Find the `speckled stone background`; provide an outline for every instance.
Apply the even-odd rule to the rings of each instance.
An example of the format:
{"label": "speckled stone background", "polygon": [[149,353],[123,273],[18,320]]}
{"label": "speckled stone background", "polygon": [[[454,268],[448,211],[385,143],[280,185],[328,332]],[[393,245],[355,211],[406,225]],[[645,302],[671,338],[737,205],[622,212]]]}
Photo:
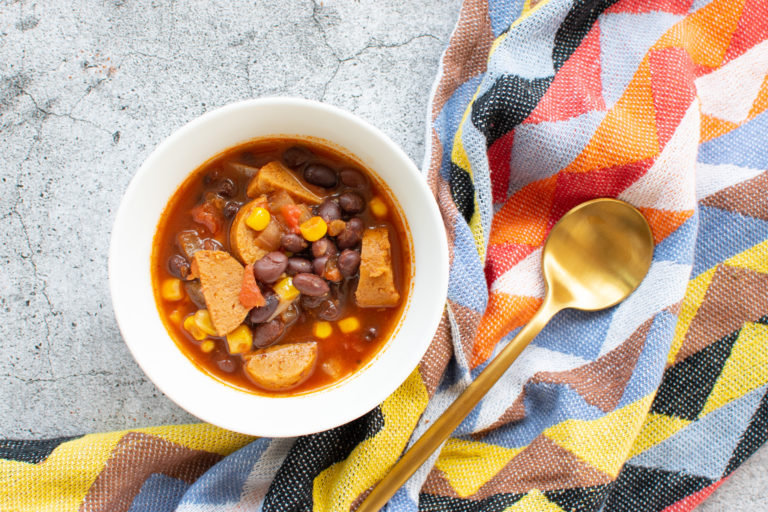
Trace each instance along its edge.
{"label": "speckled stone background", "polygon": [[[195,420],[164,397],[142,374],[122,342],[111,308],[107,279],[107,257],[111,224],[121,196],[135,170],[158,143],[178,127],[206,111],[237,100],[268,95],[293,95],[326,101],[351,110],[381,128],[419,164],[422,158],[427,99],[440,57],[458,15],[460,0],[347,0],[319,2],[286,0],[257,2],[170,0],[16,1],[0,0],[0,345],[0,438],[41,438]],[[701,509],[707,511],[768,511],[768,450],[764,449],[737,471]]]}

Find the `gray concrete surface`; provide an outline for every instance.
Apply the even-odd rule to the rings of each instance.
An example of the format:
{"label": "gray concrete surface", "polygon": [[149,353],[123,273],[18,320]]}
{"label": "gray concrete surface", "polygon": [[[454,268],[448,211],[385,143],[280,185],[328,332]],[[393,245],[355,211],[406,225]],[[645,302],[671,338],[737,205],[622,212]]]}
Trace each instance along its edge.
{"label": "gray concrete surface", "polygon": [[[112,313],[107,284],[107,250],[113,216],[129,179],[156,144],[178,127],[209,109],[242,99],[272,94],[295,95],[322,100],[350,109],[383,129],[419,164],[422,158],[426,102],[440,56],[458,14],[459,0],[357,1],[208,2],[162,0],[137,2],[123,0],[34,2],[0,0],[0,353],[0,438],[39,438],[159,424],[196,421],[161,395],[136,366],[122,341]],[[730,479],[702,510],[766,510],[768,451],[764,450]]]}

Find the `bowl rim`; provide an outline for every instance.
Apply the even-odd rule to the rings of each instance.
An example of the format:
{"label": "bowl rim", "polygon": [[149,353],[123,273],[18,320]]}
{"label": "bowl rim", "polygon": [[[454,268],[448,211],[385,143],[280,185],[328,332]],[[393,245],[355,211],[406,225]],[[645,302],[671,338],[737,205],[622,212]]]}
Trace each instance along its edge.
{"label": "bowl rim", "polygon": [[[226,429],[247,434],[275,437],[289,437],[322,431],[347,423],[374,409],[398,388],[417,367],[436,332],[442,317],[448,288],[448,245],[442,217],[435,199],[422,174],[403,150],[381,131],[366,121],[343,109],[317,101],[290,97],[264,97],[231,103],[197,117],[176,130],[159,144],[144,161],[132,178],[124,194],[116,214],[110,239],[108,271],[113,310],[122,336],[134,359],[154,385],[179,406],[198,418]],[[136,320],[130,306],[130,294],[120,270],[124,254],[120,254],[131,224],[130,214],[140,201],[139,194],[160,160],[190,135],[202,130],[244,109],[285,108],[311,109],[320,115],[345,122],[355,129],[364,131],[382,145],[383,150],[393,156],[416,188],[415,193],[424,198],[418,222],[435,232],[436,238],[431,246],[430,265],[435,287],[422,294],[434,298],[418,307],[426,308],[426,315],[419,319],[419,333],[430,332],[421,339],[406,339],[404,320],[412,304],[405,305],[397,332],[367,365],[341,381],[321,390],[290,397],[271,397],[244,392],[218,381],[199,368],[179,349],[164,325],[162,334],[189,366],[211,385],[195,383],[195,390],[204,392],[192,397],[158,372],[158,363],[138,341],[136,329],[129,323]],[[211,402],[217,399],[206,394],[220,388],[224,398],[243,404],[250,402],[264,407],[263,401],[280,401],[281,406],[273,406],[275,415],[296,408],[319,413],[310,422],[293,424],[271,417],[268,422],[257,425],[245,424],[236,415],[224,417],[211,411]],[[407,359],[396,364],[384,357],[396,338],[410,344]],[[416,296],[416,255],[412,255],[410,303]],[[415,220],[407,216],[403,207],[399,204],[411,235]],[[355,392],[349,391],[350,387],[375,383],[379,385]],[[179,178],[174,190],[184,182],[195,167]],[[328,411],[327,405],[341,404],[341,410]],[[152,295],[152,306],[159,320],[160,315]],[[161,211],[165,210],[171,195],[164,198]],[[377,173],[382,182],[391,188],[388,179]],[[158,218],[154,220],[152,238],[156,233]],[[346,150],[362,161],[366,161],[354,152]],[[344,145],[330,139],[335,144],[346,149]],[[297,137],[314,135],[296,133]],[[151,253],[146,264],[149,270]],[[324,395],[335,395],[331,398],[324,399]],[[326,407],[317,407],[324,402]]]}

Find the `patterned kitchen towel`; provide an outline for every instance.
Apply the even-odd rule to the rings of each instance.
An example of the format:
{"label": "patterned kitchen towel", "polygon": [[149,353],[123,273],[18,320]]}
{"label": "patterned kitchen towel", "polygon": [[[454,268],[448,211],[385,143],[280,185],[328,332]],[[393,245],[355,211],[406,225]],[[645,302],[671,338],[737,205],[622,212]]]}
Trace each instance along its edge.
{"label": "patterned kitchen towel", "polygon": [[563,312],[544,330],[435,457],[402,488],[387,507],[388,512],[433,511],[688,511],[703,500],[768,439],[768,26],[768,3],[763,0],[466,0],[444,56],[430,105],[424,174],[439,203],[450,242],[450,289],[445,315],[427,355],[403,385],[373,412],[341,428],[296,439],[251,439],[205,425],[177,426],[36,442],[0,441],[0,511],[15,511],[324,511],[352,510],[405,449],[523,325],[541,303],[543,289],[539,266],[542,245],[551,226],[572,206],[594,197],[615,196],[636,205],[651,222],[656,248],[650,272],[638,290],[620,306],[599,313]]}

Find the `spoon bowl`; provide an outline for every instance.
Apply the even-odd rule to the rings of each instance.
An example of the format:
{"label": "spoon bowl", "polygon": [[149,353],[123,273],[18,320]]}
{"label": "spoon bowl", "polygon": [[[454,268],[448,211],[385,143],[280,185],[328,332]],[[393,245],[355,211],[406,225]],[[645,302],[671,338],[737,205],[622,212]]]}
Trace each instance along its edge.
{"label": "spoon bowl", "polygon": [[618,304],[636,288],[649,269],[653,254],[653,237],[648,223],[639,211],[625,202],[613,199],[603,198],[582,203],[568,212],[552,229],[544,246],[542,258],[542,270],[551,298],[564,308],[568,307],[591,311],[601,310]]}

